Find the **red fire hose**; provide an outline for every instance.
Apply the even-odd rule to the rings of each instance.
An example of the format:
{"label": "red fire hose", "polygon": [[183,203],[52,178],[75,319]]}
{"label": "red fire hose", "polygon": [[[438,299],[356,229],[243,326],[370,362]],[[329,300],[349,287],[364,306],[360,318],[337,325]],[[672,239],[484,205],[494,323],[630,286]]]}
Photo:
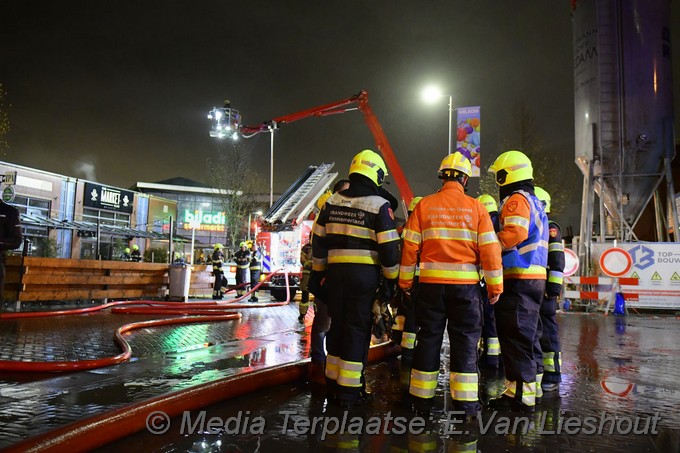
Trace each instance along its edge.
{"label": "red fire hose", "polygon": [[178,324],[193,323],[218,322],[240,319],[242,315],[231,310],[242,308],[260,308],[284,305],[290,303],[290,291],[287,272],[284,272],[286,284],[287,296],[286,301],[270,303],[254,303],[240,304],[236,303],[255,291],[279,271],[274,271],[264,280],[242,296],[229,302],[212,302],[196,303],[141,301],[116,301],[107,303],[94,307],[68,310],[37,312],[11,313],[0,313],[0,319],[8,319],[46,317],[85,314],[112,308],[112,313],[139,314],[190,315],[177,318],[150,320],[126,324],[117,329],[114,335],[115,342],[119,345],[123,352],[116,356],[99,359],[72,361],[29,362],[0,360],[0,371],[27,372],[63,372],[78,371],[99,368],[114,365],[128,360],[131,356],[131,347],[123,336],[124,333],[141,328]]}

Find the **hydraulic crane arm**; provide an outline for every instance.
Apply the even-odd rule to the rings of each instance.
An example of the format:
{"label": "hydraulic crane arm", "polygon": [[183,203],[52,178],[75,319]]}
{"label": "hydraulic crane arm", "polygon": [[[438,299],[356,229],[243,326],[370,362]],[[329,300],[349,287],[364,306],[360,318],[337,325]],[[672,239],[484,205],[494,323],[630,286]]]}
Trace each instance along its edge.
{"label": "hydraulic crane arm", "polygon": [[392,176],[400,192],[405,211],[413,196],[411,189],[407,181],[382,128],[377,118],[373,112],[368,102],[368,93],[363,89],[358,94],[346,99],[272,119],[257,126],[240,126],[241,133],[245,136],[251,136],[259,133],[277,129],[280,125],[289,123],[313,116],[325,116],[344,113],[350,111],[357,110],[361,111],[377,145],[377,151],[383,156],[389,172]]}

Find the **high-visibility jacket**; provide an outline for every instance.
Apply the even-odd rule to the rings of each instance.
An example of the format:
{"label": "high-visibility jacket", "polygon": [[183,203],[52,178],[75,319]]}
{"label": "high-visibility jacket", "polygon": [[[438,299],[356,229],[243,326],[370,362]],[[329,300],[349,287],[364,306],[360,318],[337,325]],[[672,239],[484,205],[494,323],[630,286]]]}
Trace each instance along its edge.
{"label": "high-visibility jacket", "polygon": [[422,283],[463,284],[474,284],[480,281],[479,269],[483,269],[489,295],[493,297],[501,293],[503,288],[501,249],[488,212],[479,201],[464,194],[463,187],[457,182],[451,181],[446,183],[438,193],[424,197],[416,206],[408,220],[404,229],[404,240],[399,280],[400,287],[407,289],[411,287],[419,256],[420,275],[418,280]]}
{"label": "high-visibility jacket", "polygon": [[500,215],[501,230],[497,234],[503,250],[503,274],[505,278],[524,279],[546,279],[546,274],[548,247],[548,222],[547,217],[537,198],[527,192],[520,190],[507,197],[501,202]]}
{"label": "high-visibility jacket", "polygon": [[247,251],[239,250],[234,254],[234,260],[239,270],[248,269],[250,265],[250,251],[246,250]]}
{"label": "high-visibility jacket", "polygon": [[546,293],[551,297],[556,297],[560,295],[563,283],[563,273],[565,265],[564,246],[563,246],[560,226],[555,222],[549,219],[548,259],[547,257],[548,269],[548,273],[546,287]]}
{"label": "high-visibility jacket", "polygon": [[216,249],[213,253],[211,259],[211,263],[215,271],[222,271],[223,264],[224,262],[224,258],[223,254],[220,250]]}
{"label": "high-visibility jacket", "polygon": [[261,253],[258,251],[252,251],[249,266],[251,273],[255,272],[254,271],[259,273],[261,269]]}
{"label": "high-visibility jacket", "polygon": [[326,202],[313,227],[312,253],[313,257],[313,271],[325,271],[329,264],[357,264],[380,265],[385,278],[389,280],[397,279],[399,264],[399,244],[400,238],[397,232],[389,202],[381,196],[375,195],[349,197],[336,192]]}

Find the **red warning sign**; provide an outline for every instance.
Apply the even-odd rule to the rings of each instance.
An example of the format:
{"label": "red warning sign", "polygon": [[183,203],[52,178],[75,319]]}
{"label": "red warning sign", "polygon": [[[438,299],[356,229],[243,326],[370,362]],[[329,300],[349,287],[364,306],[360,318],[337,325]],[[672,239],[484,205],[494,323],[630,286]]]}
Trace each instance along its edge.
{"label": "red warning sign", "polygon": [[605,250],[600,257],[599,262],[602,272],[611,277],[620,277],[626,275],[632,267],[632,258],[626,250],[618,247],[612,247],[612,248]]}
{"label": "red warning sign", "polygon": [[572,249],[564,248],[565,265],[563,274],[565,277],[569,277],[573,275],[578,271],[580,262],[578,256]]}

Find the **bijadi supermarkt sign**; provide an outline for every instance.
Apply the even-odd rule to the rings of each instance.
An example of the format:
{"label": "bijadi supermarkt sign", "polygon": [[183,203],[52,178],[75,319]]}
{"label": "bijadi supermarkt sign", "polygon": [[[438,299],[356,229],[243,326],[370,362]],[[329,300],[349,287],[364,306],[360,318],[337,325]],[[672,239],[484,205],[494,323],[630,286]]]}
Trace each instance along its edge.
{"label": "bijadi supermarkt sign", "polygon": [[214,212],[198,210],[192,211],[184,209],[183,222],[187,224],[187,227],[191,226],[193,228],[200,231],[212,231],[225,232],[226,216],[225,212]]}
{"label": "bijadi supermarkt sign", "polygon": [[[638,300],[626,300],[627,305],[634,308],[645,308],[676,309],[680,308],[680,243],[658,243],[638,242],[636,243],[617,243],[616,247],[611,243],[592,243],[591,255],[600,275],[614,275],[618,277],[638,278],[638,286],[630,287],[621,285],[621,293],[638,293]],[[602,265],[607,269],[606,273],[602,271]]]}

